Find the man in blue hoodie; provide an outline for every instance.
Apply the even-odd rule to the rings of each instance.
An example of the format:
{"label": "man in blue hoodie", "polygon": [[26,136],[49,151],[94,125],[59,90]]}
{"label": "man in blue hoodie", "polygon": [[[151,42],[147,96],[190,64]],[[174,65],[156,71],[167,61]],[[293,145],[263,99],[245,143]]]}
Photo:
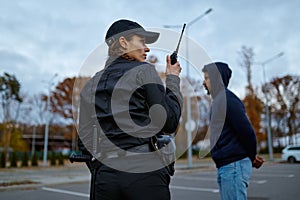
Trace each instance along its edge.
{"label": "man in blue hoodie", "polygon": [[221,198],[223,200],[240,200],[247,199],[247,188],[250,177],[252,173],[252,167],[258,168],[262,165],[264,161],[261,157],[257,156],[256,136],[253,128],[245,112],[244,106],[240,99],[232,92],[227,88],[232,72],[226,63],[216,62],[204,66],[203,70],[204,74],[204,80],[203,84],[207,91],[211,96],[213,101],[212,102],[210,120],[210,128],[209,126],[211,145],[211,155],[216,165],[218,173],[218,181]]}

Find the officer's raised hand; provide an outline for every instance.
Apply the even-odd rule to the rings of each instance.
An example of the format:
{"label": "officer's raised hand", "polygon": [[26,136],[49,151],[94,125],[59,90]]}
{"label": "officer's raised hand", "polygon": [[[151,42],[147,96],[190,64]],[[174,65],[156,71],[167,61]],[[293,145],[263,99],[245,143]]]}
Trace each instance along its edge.
{"label": "officer's raised hand", "polygon": [[182,68],[180,67],[180,63],[178,61],[173,65],[171,65],[171,62],[170,55],[167,55],[166,60],[167,64],[166,69],[166,75],[174,75],[179,76],[179,75],[181,72]]}

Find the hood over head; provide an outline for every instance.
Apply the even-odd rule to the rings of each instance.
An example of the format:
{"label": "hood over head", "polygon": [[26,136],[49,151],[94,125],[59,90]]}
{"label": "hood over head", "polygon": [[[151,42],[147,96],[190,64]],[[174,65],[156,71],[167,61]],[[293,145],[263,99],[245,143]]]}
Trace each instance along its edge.
{"label": "hood over head", "polygon": [[232,72],[228,65],[225,63],[220,62],[216,62],[215,64],[217,67],[219,71],[223,81],[225,87],[228,87],[229,81],[231,77]]}
{"label": "hood over head", "polygon": [[231,75],[231,71],[227,64],[220,62],[216,62],[205,65],[202,71],[208,73],[210,81],[210,93],[213,100],[212,103],[210,115],[210,123],[209,127],[210,135],[210,145],[212,149],[217,142],[222,132],[224,125],[226,117],[227,109],[227,105],[228,101],[227,100],[226,89],[229,83]]}
{"label": "hood over head", "polygon": [[208,73],[210,80],[211,85],[211,89],[210,94],[211,92],[212,97],[216,96],[220,90],[224,89],[224,87],[227,88],[229,81],[231,77],[232,72],[228,65],[226,63],[220,62],[213,62],[215,63],[210,63],[204,66],[205,67],[201,70],[204,72],[208,72]]}

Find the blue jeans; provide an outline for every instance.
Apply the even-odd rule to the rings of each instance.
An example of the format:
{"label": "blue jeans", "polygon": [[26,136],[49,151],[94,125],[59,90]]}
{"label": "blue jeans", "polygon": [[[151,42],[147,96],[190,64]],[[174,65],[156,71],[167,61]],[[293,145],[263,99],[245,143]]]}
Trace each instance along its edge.
{"label": "blue jeans", "polygon": [[252,171],[252,163],[250,159],[249,158],[245,158],[245,159],[240,160],[221,167],[218,170],[218,181],[220,192],[221,200],[247,200],[247,189],[250,177],[251,177]]}

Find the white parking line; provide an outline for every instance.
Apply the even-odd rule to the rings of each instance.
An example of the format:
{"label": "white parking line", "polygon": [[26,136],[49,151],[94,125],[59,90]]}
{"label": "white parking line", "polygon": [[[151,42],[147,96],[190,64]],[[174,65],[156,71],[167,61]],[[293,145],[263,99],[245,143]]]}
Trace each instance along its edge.
{"label": "white parking line", "polygon": [[[216,178],[212,178],[200,177],[187,177],[181,176],[177,176],[173,178],[178,179],[188,180],[199,181],[211,181],[215,182],[217,181]],[[257,184],[263,184],[267,182],[267,180],[253,180],[249,181]]]}
{"label": "white parking line", "polygon": [[[53,192],[72,195],[76,196],[85,197],[89,198],[89,194],[82,193],[76,192],[65,190],[58,189],[45,187],[42,187],[42,190]],[[171,189],[175,189],[184,190],[194,191],[207,192],[218,193],[219,191],[218,189],[208,188],[197,188],[193,187],[177,186],[170,186]]]}
{"label": "white parking line", "polygon": [[267,177],[280,177],[287,178],[291,178],[295,176],[294,174],[270,174],[265,173],[261,174],[255,174],[252,176]]}
{"label": "white parking line", "polygon": [[199,180],[210,181],[214,181],[215,183],[216,179],[217,178],[213,178],[199,177],[192,177],[180,176],[176,176],[173,178],[177,179],[192,180]]}
{"label": "white parking line", "polygon": [[267,180],[252,180],[249,182],[259,184],[263,184],[267,182]]}
{"label": "white parking line", "polygon": [[64,190],[51,188],[46,187],[42,187],[42,190],[54,192],[59,193],[67,194],[76,196],[85,197],[89,197],[90,195],[88,194],[76,192]]}
{"label": "white parking line", "polygon": [[219,191],[218,189],[206,188],[197,188],[193,187],[177,186],[170,186],[171,189],[175,189],[186,190],[195,191],[199,191],[204,192],[202,191],[207,192],[218,193]]}

